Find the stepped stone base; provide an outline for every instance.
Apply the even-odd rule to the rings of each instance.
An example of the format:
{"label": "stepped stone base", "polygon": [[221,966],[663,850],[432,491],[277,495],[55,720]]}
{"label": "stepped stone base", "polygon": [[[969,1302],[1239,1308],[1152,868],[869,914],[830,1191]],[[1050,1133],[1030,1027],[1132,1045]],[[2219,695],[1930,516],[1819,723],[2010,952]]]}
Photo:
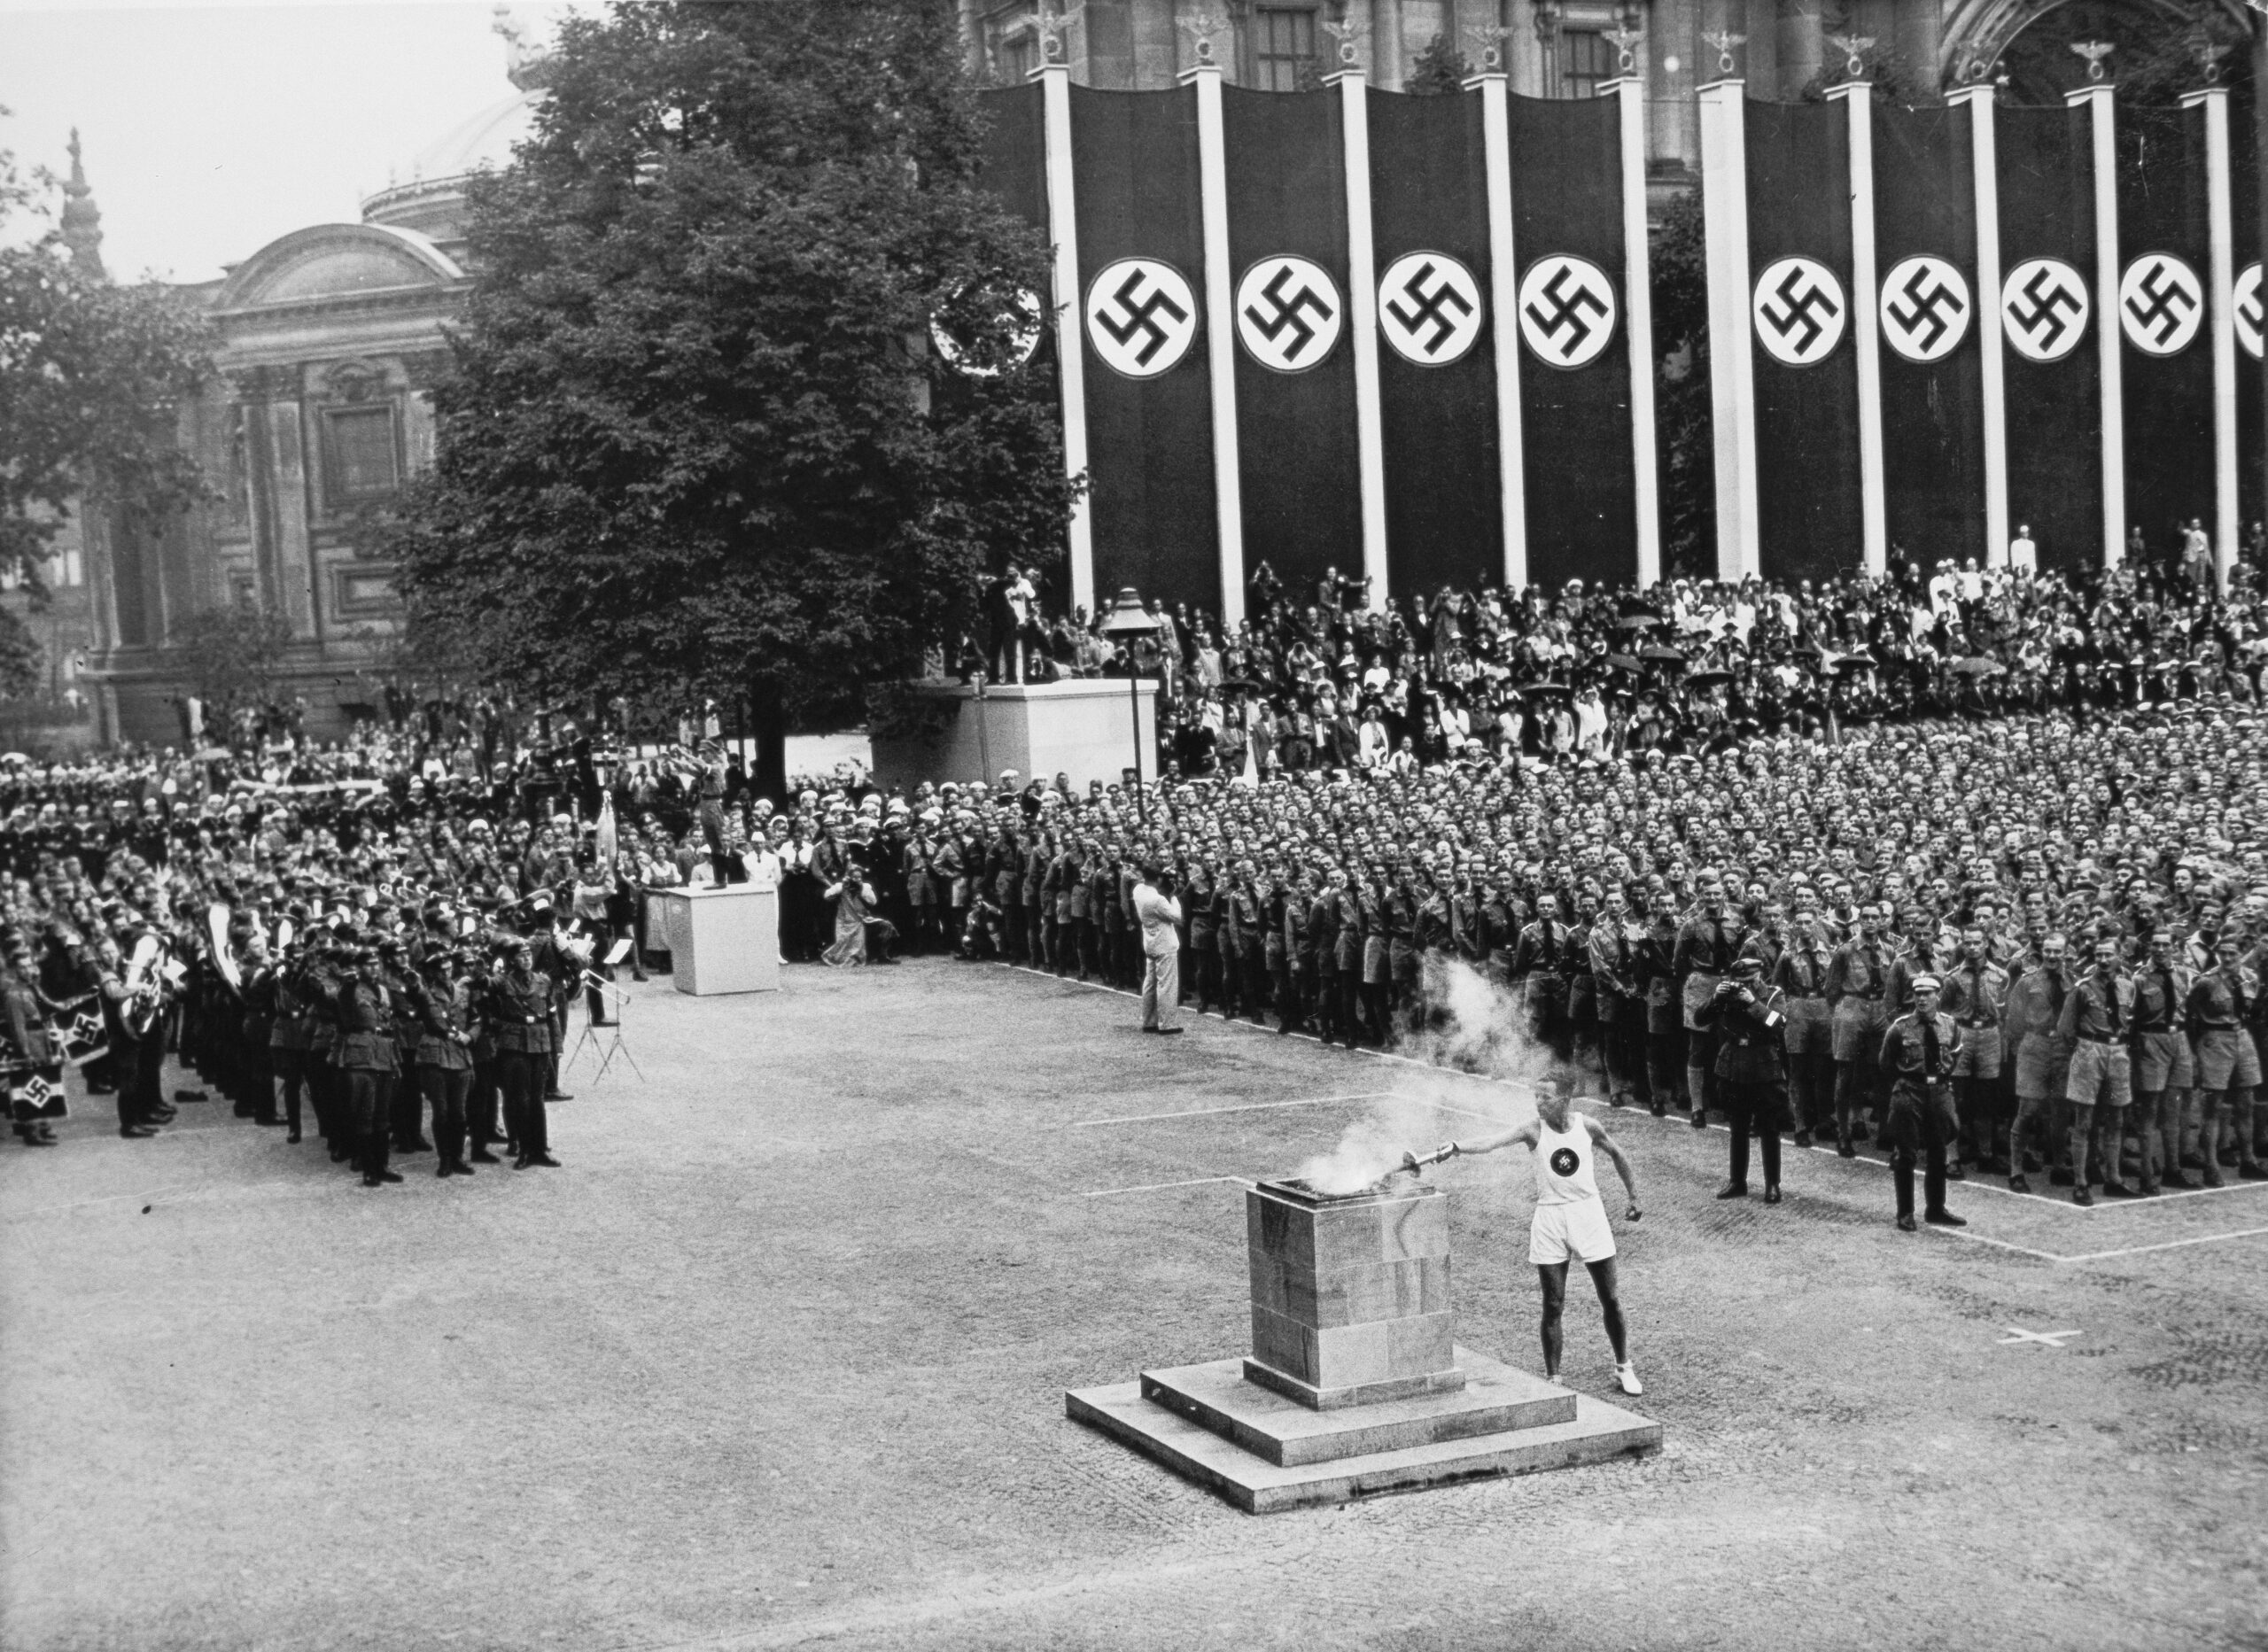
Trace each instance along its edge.
{"label": "stepped stone base", "polygon": [[1596,1462],[1659,1449],[1661,1425],[1460,1347],[1454,1353],[1464,1384],[1459,1390],[1319,1411],[1246,1380],[1244,1361],[1233,1359],[1142,1373],[1138,1381],[1068,1392],[1066,1411],[1254,1514],[1341,1502],[1368,1495]]}

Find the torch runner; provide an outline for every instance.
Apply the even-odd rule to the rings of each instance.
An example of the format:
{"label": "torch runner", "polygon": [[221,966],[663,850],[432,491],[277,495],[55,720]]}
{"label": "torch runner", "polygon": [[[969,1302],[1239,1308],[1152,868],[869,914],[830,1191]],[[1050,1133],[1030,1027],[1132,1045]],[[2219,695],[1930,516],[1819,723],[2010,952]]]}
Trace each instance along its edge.
{"label": "torch runner", "polygon": [[1644,1392],[1629,1354],[1616,1271],[1616,1245],[1595,1180],[1595,1160],[1602,1153],[1614,1165],[1627,1194],[1626,1219],[1635,1223],[1641,1214],[1633,1165],[1622,1148],[1593,1116],[1574,1113],[1566,1093],[1549,1082],[1536,1090],[1538,1118],[1514,1129],[1469,1142],[1452,1141],[1427,1153],[1406,1152],[1401,1168],[1418,1175],[1425,1167],[1458,1155],[1487,1153],[1512,1145],[1526,1146],[1534,1155],[1537,1203],[1531,1227],[1530,1261],[1537,1269],[1543,1298],[1541,1331],[1547,1379],[1557,1381],[1564,1347],[1563,1316],[1569,1256],[1583,1260],[1599,1297],[1621,1392],[1635,1396]]}

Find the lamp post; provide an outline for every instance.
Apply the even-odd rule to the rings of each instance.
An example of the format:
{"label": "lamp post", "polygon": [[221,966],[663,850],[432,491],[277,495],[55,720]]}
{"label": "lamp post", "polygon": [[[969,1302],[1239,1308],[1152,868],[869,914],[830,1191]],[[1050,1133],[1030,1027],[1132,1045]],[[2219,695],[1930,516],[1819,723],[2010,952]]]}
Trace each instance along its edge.
{"label": "lamp post", "polygon": [[1154,635],[1159,623],[1147,613],[1133,586],[1122,588],[1109,614],[1102,621],[1099,629],[1104,636],[1124,641],[1128,657],[1130,703],[1133,723],[1135,787],[1141,815],[1146,826],[1148,818],[1146,795],[1143,790],[1140,743],[1138,672],[1132,642],[1142,635]]}

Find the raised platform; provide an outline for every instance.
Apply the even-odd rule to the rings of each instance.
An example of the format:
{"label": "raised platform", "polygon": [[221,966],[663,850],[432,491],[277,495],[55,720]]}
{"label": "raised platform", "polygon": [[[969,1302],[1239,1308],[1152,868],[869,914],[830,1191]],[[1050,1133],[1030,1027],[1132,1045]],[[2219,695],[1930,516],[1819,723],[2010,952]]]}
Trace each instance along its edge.
{"label": "raised platform", "polygon": [[942,682],[912,685],[919,725],[874,736],[870,743],[877,780],[912,787],[921,780],[993,783],[1003,770],[1016,770],[1020,782],[1052,782],[1059,773],[1082,793],[1092,780],[1118,785],[1135,762],[1138,742],[1142,779],[1152,783],[1158,779],[1155,679],[1076,679],[1046,684],[990,684],[980,694],[972,686]]}
{"label": "raised platform", "polygon": [[1245,1380],[1244,1361],[1233,1359],[1142,1373],[1138,1380],[1067,1392],[1067,1412],[1254,1514],[1337,1503],[1368,1495],[1603,1462],[1659,1448],[1663,1432],[1658,1423],[1458,1346],[1454,1358],[1464,1382],[1459,1390],[1332,1410],[1317,1410]]}

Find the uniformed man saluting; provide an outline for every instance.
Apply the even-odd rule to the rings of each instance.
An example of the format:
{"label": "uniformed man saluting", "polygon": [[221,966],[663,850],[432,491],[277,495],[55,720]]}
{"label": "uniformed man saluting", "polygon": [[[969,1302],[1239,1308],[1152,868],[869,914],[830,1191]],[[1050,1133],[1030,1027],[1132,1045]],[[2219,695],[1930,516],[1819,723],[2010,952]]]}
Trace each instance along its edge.
{"label": "uniformed man saluting", "polygon": [[1914,1176],[1916,1155],[1926,1154],[1924,1220],[1934,1225],[1962,1227],[1967,1222],[1946,1209],[1946,1146],[1958,1136],[1958,1121],[1950,1086],[1961,1043],[1958,1023],[1939,1009],[1940,983],[1935,975],[1922,973],[1913,980],[1914,1008],[1891,1023],[1880,1051],[1879,1066],[1891,1080],[1888,1127],[1899,1229],[1915,1232]]}

